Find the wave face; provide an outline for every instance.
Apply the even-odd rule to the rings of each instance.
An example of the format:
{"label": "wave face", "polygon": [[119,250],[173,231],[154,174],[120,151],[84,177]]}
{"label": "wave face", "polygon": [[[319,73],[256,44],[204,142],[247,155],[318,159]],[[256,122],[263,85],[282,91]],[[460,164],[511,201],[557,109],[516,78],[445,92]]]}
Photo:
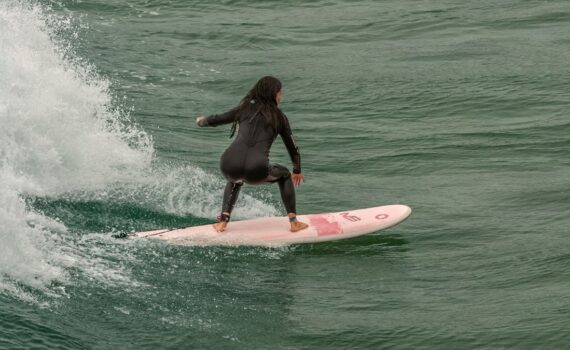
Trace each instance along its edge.
{"label": "wave face", "polygon": [[44,288],[53,281],[66,279],[64,269],[80,258],[64,250],[59,234],[66,233],[66,227],[59,221],[36,212],[27,205],[25,198],[29,196],[52,197],[75,191],[97,191],[148,168],[154,155],[150,136],[128,122],[128,114],[114,107],[108,81],[98,76],[90,65],[72,57],[66,44],[55,39],[55,32],[72,30],[69,19],[45,13],[41,7],[15,2],[1,2],[0,7],[0,109],[0,216],[0,241],[0,289],[15,291],[21,286]]}
{"label": "wave face", "polygon": [[[34,209],[28,198],[67,198],[71,201],[87,201],[108,200],[116,202],[137,201],[146,203],[158,210],[176,214],[210,217],[216,215],[220,190],[220,179],[194,166],[155,166],[152,138],[131,121],[128,109],[121,108],[111,92],[109,80],[98,75],[94,67],[87,62],[74,56],[71,45],[60,38],[77,36],[71,18],[55,14],[38,5],[31,5],[20,2],[1,2],[0,10],[0,125],[0,238],[0,289],[27,299],[34,299],[27,289],[47,289],[54,281],[65,282],[67,278],[66,269],[85,265],[89,253],[66,241],[71,234],[61,220]],[[274,208],[246,195],[246,204],[250,209],[242,211],[241,216],[274,214]],[[94,275],[99,275],[109,266],[104,266]],[[116,272],[111,270],[102,274],[111,275]],[[90,267],[83,271],[89,273]]]}

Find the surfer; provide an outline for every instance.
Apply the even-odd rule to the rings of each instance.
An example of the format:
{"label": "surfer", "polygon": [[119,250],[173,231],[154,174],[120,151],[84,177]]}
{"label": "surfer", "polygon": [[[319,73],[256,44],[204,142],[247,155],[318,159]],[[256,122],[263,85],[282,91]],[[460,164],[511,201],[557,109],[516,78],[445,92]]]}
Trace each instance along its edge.
{"label": "surfer", "polygon": [[[251,184],[278,183],[282,200],[288,215],[292,232],[296,232],[309,227],[305,223],[298,221],[296,217],[296,208],[295,187],[305,180],[301,172],[300,155],[299,150],[294,141],[291,129],[287,117],[278,106],[282,97],[281,83],[276,77],[266,76],[261,78],[235,108],[223,114],[197,117],[196,122],[201,127],[222,125],[232,123],[230,138],[237,132],[236,138],[221,156],[220,169],[227,182],[223,197],[222,211],[214,228],[219,232],[224,231],[230,220],[231,213],[237,200],[241,186],[245,183]],[[285,166],[269,163],[269,151],[277,135],[280,135],[287,149],[293,164],[293,170],[292,174]]]}

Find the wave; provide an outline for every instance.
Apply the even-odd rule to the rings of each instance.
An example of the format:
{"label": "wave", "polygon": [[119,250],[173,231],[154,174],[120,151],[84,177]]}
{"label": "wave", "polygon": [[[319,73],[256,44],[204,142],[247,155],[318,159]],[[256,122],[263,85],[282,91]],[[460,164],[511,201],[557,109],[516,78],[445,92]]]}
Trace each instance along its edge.
{"label": "wave", "polygon": [[[63,221],[48,216],[30,206],[25,198],[32,197],[98,199],[149,203],[157,209],[181,215],[212,216],[217,212],[223,184],[218,178],[194,166],[158,166],[151,137],[132,121],[128,110],[115,103],[110,82],[98,74],[94,66],[72,54],[72,43],[63,39],[61,33],[67,33],[67,37],[78,37],[70,18],[55,14],[48,8],[19,1],[0,2],[0,124],[0,241],[0,291],[27,300],[34,300],[34,290],[53,292],[55,284],[69,282],[69,267],[78,268],[84,273],[100,280],[116,281],[125,279],[124,273],[106,261],[105,255],[94,257],[88,245],[67,238],[74,235]],[[249,196],[245,196],[241,217],[276,214],[273,207]]]}

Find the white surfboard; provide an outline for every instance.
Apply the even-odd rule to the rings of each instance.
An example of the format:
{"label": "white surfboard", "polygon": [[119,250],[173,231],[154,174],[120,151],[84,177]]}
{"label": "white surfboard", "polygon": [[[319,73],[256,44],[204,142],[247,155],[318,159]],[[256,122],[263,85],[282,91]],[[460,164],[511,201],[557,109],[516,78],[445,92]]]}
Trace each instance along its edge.
{"label": "white surfboard", "polygon": [[313,243],[345,239],[363,235],[391,227],[405,220],[411,213],[411,208],[404,205],[389,205],[356,210],[330,213],[303,215],[298,215],[299,220],[310,225],[307,229],[297,232],[289,232],[290,225],[287,217],[268,217],[256,219],[230,222],[226,230],[221,233],[216,232],[211,224],[178,229],[166,229],[134,233],[128,236],[132,238],[152,238],[165,240],[172,244],[201,245],[223,245],[238,246],[242,245],[255,246],[270,246],[307,243]]}

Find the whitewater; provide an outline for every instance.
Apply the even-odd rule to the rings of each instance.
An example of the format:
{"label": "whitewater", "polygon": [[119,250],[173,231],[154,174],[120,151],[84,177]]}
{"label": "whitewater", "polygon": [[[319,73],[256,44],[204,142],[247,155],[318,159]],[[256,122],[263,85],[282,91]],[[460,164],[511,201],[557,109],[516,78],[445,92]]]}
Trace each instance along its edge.
{"label": "whitewater", "polygon": [[[106,261],[106,256],[93,258],[93,244],[77,243],[94,237],[87,235],[79,236],[71,231],[56,217],[50,217],[32,208],[30,198],[66,198],[70,200],[109,200],[140,203],[160,211],[185,215],[213,217],[217,214],[222,183],[218,177],[190,164],[157,164],[152,138],[133,122],[130,116],[132,108],[123,104],[121,97],[113,94],[110,80],[97,74],[96,67],[75,55],[73,46],[64,38],[77,38],[78,24],[69,17],[54,13],[44,7],[16,1],[0,3],[0,125],[0,242],[0,290],[30,301],[37,301],[33,290],[40,290],[49,295],[62,294],[69,279],[69,269],[76,268],[88,277],[115,282],[126,278],[125,271],[119,271]],[[276,213],[273,207],[246,194],[239,217],[267,216]],[[110,233],[97,238],[109,241]]]}

